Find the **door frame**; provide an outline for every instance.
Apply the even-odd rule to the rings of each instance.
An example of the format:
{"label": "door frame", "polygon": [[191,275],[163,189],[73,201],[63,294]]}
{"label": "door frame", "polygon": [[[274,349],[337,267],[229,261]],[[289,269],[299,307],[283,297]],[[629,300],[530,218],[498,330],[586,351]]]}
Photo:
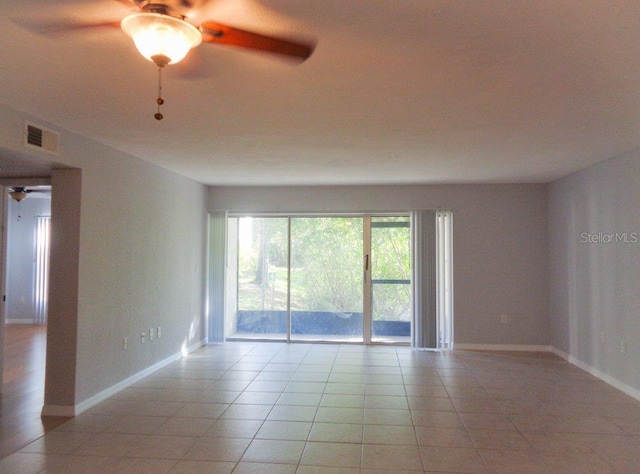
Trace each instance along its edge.
{"label": "door frame", "polygon": [[372,335],[373,329],[372,316],[372,306],[371,261],[371,214],[363,215],[363,289],[363,345],[372,345]]}
{"label": "door frame", "polygon": [[[318,340],[308,341],[301,339],[292,340],[290,317],[288,319],[286,334],[281,338],[242,337],[227,334],[228,321],[224,320],[225,333],[222,339],[225,341],[229,340],[240,341],[244,340],[257,341],[284,342],[338,343],[362,345],[407,345],[411,344],[399,341],[373,341],[372,287],[371,282],[371,219],[375,217],[391,217],[400,216],[410,218],[410,211],[400,211],[394,212],[384,211],[382,212],[354,213],[248,213],[228,213],[225,218],[226,229],[225,234],[225,241],[229,236],[229,230],[228,220],[250,217],[257,218],[287,218],[288,273],[287,292],[287,310],[290,315],[291,267],[291,220],[297,218],[343,218],[348,217],[362,219],[363,225],[362,243],[363,247],[363,260],[362,264],[363,278],[362,292],[363,304],[363,318],[362,337],[361,341]],[[231,296],[225,290],[223,298],[225,310],[222,315],[223,319],[231,317],[227,309],[237,307],[237,291]],[[227,259],[225,266],[237,265],[238,252],[228,250],[231,244],[237,245],[240,240],[236,237],[233,242],[227,241],[224,250],[225,255],[236,255],[236,261],[232,262]],[[236,303],[231,305],[228,298],[235,297]],[[224,286],[226,290],[229,283],[225,275]],[[238,271],[225,272],[236,276]],[[410,323],[413,327],[413,313]]]}
{"label": "door frame", "polygon": [[8,189],[14,186],[23,186],[27,187],[40,186],[49,186],[53,189],[51,177],[33,177],[31,178],[4,178],[0,179],[0,223],[1,227],[0,246],[0,340],[0,393],[4,392],[4,360],[6,313],[7,296],[8,286],[8,235],[10,222],[9,221],[9,206],[10,198]]}
{"label": "door frame", "polygon": [[[413,331],[414,318],[413,297],[414,288],[412,274],[413,276],[414,257],[412,249],[411,236],[411,230],[412,222],[410,213],[395,213],[393,214],[385,213],[383,214],[374,214],[368,215],[368,224],[367,222],[369,244],[368,248],[369,254],[366,264],[368,268],[368,285],[366,285],[370,293],[368,302],[369,304],[369,315],[368,319],[371,326],[369,330],[369,342],[373,344],[382,344],[409,345]],[[408,285],[409,295],[409,321],[410,326],[408,340],[404,341],[398,340],[381,340],[382,336],[374,334],[374,307],[373,303],[374,289],[376,284],[391,284]],[[401,279],[384,277],[381,279],[376,278],[376,270],[373,257],[374,253],[374,232],[376,228],[380,229],[389,228],[406,228],[408,233],[409,245],[407,249],[409,260],[409,266],[407,274],[408,279]],[[406,221],[387,221],[373,222],[377,218],[386,218],[406,218]]]}
{"label": "door frame", "polygon": [[4,356],[5,324],[6,304],[7,282],[7,264],[8,256],[7,251],[8,229],[8,201],[9,197],[6,187],[0,184],[0,193],[2,193],[2,199],[0,199],[0,218],[1,226],[0,249],[0,289],[1,293],[0,310],[0,393],[4,392]]}

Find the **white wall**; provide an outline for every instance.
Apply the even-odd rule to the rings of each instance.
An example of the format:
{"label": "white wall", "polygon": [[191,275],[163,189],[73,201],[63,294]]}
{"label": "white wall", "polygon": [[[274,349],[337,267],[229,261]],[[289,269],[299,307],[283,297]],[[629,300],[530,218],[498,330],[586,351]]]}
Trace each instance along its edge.
{"label": "white wall", "polygon": [[[640,292],[637,285],[640,280],[640,151],[636,150],[559,180],[551,185],[549,191],[550,295],[550,317],[552,344],[584,368],[596,370],[611,382],[618,381],[640,393],[640,342]],[[626,353],[621,352],[621,343],[626,343]]]}
{"label": "white wall", "polygon": [[[548,327],[547,246],[547,228],[546,185],[439,185],[431,186],[231,187],[212,187],[209,193],[209,210],[241,212],[349,212],[400,211],[435,208],[453,209],[454,214],[454,268],[455,340],[457,344],[546,345],[550,343]],[[506,314],[511,318],[509,324],[500,324],[501,314]]]}
{"label": "white wall", "polygon": [[[42,154],[42,158],[50,159],[78,169],[78,173],[62,171],[54,173],[52,199],[52,225],[64,223],[67,228],[52,234],[52,267],[57,260],[62,274],[57,274],[59,284],[50,296],[48,351],[45,405],[49,413],[65,413],[141,371],[179,353],[183,347],[199,343],[204,337],[206,238],[206,187],[156,166],[61,129],[61,154],[57,156]],[[22,137],[25,118],[58,131],[55,126],[0,105],[0,148],[25,153]],[[148,340],[149,329],[162,326],[162,339]],[[147,333],[146,345],[139,344],[141,332]],[[123,349],[123,339],[129,337],[128,349]],[[65,296],[58,292],[69,292],[74,285],[78,289]]]}
{"label": "white wall", "polygon": [[49,196],[41,197],[32,194],[19,203],[12,199],[8,199],[7,236],[7,279],[5,317],[5,322],[33,323],[36,317],[36,309],[34,295],[35,261],[36,253],[35,249],[36,217],[41,216],[50,216],[51,201]]}

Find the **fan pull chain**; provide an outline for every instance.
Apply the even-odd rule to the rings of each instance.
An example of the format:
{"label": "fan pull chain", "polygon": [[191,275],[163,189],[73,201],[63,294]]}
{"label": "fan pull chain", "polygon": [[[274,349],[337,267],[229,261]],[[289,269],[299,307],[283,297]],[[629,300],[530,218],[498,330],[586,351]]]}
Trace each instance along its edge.
{"label": "fan pull chain", "polygon": [[164,100],[162,97],[162,71],[163,67],[159,65],[158,70],[158,97],[156,101],[158,106],[157,111],[158,112],[154,114],[155,119],[159,121],[163,119],[163,115],[160,111],[160,106],[164,104]]}

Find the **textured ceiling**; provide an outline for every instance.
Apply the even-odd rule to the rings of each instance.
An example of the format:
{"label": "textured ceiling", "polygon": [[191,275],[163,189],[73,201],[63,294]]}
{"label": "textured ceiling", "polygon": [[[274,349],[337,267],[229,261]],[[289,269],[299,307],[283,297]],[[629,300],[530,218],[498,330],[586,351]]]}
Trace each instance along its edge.
{"label": "textured ceiling", "polygon": [[317,47],[310,59],[299,66],[270,56],[217,45],[201,45],[182,63],[165,69],[163,121],[154,120],[158,70],[136,52],[129,38],[118,28],[88,28],[68,33],[55,32],[60,22],[119,20],[131,10],[115,0],[26,0],[1,3],[0,38],[0,102],[207,184],[314,184],[500,182],[546,182],[640,146],[640,3],[636,0],[476,0],[470,1],[432,0],[202,0],[188,18],[195,24],[210,19],[265,33],[317,40]]}

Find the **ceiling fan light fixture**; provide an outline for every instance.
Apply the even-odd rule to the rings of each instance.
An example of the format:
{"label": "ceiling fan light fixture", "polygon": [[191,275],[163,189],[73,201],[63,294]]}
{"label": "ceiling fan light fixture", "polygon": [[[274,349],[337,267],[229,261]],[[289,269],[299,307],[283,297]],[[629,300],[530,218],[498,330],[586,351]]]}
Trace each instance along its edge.
{"label": "ceiling fan light fixture", "polygon": [[23,188],[16,188],[9,192],[10,197],[14,200],[18,202],[23,201],[21,200],[25,199],[28,195],[27,191],[26,193]]}
{"label": "ceiling fan light fixture", "polygon": [[136,47],[142,56],[162,67],[168,64],[174,64],[180,61],[187,55],[191,48],[198,46],[202,40],[202,33],[194,26],[179,18],[164,14],[145,12],[138,12],[125,17],[121,22],[121,26],[124,32],[133,39]]}

